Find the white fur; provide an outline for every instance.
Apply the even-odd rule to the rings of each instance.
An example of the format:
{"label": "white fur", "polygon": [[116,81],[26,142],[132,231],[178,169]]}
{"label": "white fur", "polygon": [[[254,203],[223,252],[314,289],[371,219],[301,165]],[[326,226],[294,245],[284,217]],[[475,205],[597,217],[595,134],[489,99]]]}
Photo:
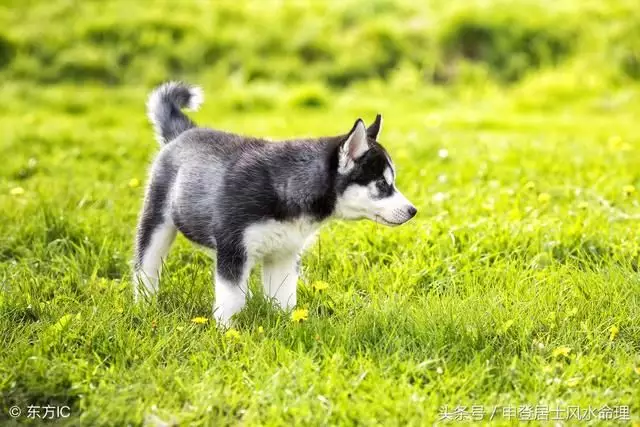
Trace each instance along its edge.
{"label": "white fur", "polygon": [[393,170],[389,167],[387,167],[384,172],[383,175],[384,178],[387,184],[392,185],[393,185],[394,181],[394,175]]}
{"label": "white fur", "polygon": [[389,156],[385,153],[389,166],[390,165],[392,176],[393,176],[392,181],[395,181],[396,173],[395,165]]}
{"label": "white fur", "polygon": [[274,299],[279,306],[285,309],[292,309],[296,304],[296,298],[298,275],[296,267],[297,261],[297,254],[292,254],[288,256],[270,257],[265,258],[263,268],[263,286],[265,294],[269,297]]}
{"label": "white fur", "polygon": [[305,248],[319,227],[320,223],[304,217],[291,221],[283,221],[269,220],[249,226],[244,233],[244,244],[247,251],[247,264],[241,278],[239,286],[228,281],[216,274],[215,283],[215,302],[214,310],[218,323],[223,326],[228,326],[232,316],[238,312],[244,307],[248,293],[248,279],[251,268],[256,262],[264,261],[263,270],[263,287],[267,296],[274,299],[282,308],[289,309],[295,306],[298,275],[296,267],[298,254]]}
{"label": "white fur", "polygon": [[342,174],[346,174],[354,167],[354,161],[361,157],[363,155],[370,149],[367,140],[365,124],[359,119],[354,129],[340,149],[339,158],[338,172]]}
{"label": "white fur", "polygon": [[[166,97],[167,93],[180,84],[179,82],[167,82],[151,93],[147,101],[147,110],[151,121],[155,123],[156,119],[152,114],[164,103],[166,102],[164,98]],[[190,98],[188,103],[183,107],[190,111],[197,111],[204,101],[204,93],[201,87],[197,86],[190,86],[189,89]]]}
{"label": "white fur", "polygon": [[141,263],[135,271],[134,284],[134,298],[139,299],[139,290],[138,286],[143,285],[148,295],[154,295],[158,289],[158,283],[163,263],[176,236],[176,227],[170,222],[167,222],[157,227],[152,236],[150,244],[146,251]]}
{"label": "white fur", "polygon": [[[367,218],[379,223],[390,226],[397,226],[409,220],[412,216],[408,210],[414,207],[409,200],[401,193],[396,189],[390,197],[380,198],[380,193],[374,181],[365,186],[355,184],[348,187],[343,194],[339,196],[336,204],[335,215],[340,218],[347,219],[358,219]],[[388,185],[394,185],[396,173],[395,168],[390,158],[387,157],[389,165],[383,172],[383,176]],[[346,172],[349,172],[349,167],[353,166],[352,160],[351,163],[347,163]],[[345,173],[344,168],[338,172]],[[352,137],[357,133],[354,130]]]}
{"label": "white fur", "polygon": [[[171,98],[171,93],[185,86],[181,82],[172,81],[162,85],[151,93],[147,101],[147,115],[154,129],[156,139],[161,145],[167,142],[162,134],[162,124],[163,116],[159,112],[166,108],[168,102],[167,98]],[[189,94],[189,98],[186,105],[178,105],[178,107],[187,109],[189,111],[197,111],[204,100],[204,92],[199,86],[186,86]]]}
{"label": "white fur", "polygon": [[249,226],[244,235],[244,243],[250,258],[263,261],[263,286],[265,294],[283,308],[290,309],[296,305],[296,295],[298,275],[297,268],[297,257],[312,241],[315,234],[321,224],[309,218],[302,217],[292,221],[282,221],[270,220]]}
{"label": "white fur", "polygon": [[196,86],[192,86],[189,91],[191,96],[188,103],[185,108],[189,111],[197,111],[200,107],[204,101],[204,93],[201,87]]}
{"label": "white fur", "polygon": [[382,224],[392,226],[399,225],[407,221],[411,218],[408,209],[413,206],[402,193],[396,190],[392,196],[380,199],[376,197],[378,192],[374,182],[367,186],[357,185],[352,185],[346,189],[344,193],[339,197],[336,206],[336,216],[345,219],[356,219],[367,218]]}
{"label": "white fur", "polygon": [[248,294],[248,278],[250,269],[248,266],[243,273],[239,285],[233,282],[228,281],[222,276],[216,273],[215,278],[215,301],[213,311],[218,325],[225,327],[229,327],[232,316],[240,311],[245,305]]}
{"label": "white fur", "polygon": [[267,256],[274,258],[288,257],[291,254],[297,254],[303,249],[308,242],[309,238],[316,232],[320,225],[320,223],[309,218],[302,217],[295,220],[289,221],[279,221],[271,219],[260,223],[250,225],[244,232],[244,243],[249,258],[257,260],[261,259]]}
{"label": "white fur", "polygon": [[[265,152],[254,159],[251,150],[245,151],[237,135],[200,130],[172,144],[166,144],[195,126],[187,116],[174,114],[176,108],[198,109],[204,98],[201,88],[171,81],[152,92],[148,102],[148,114],[155,129],[158,140],[164,147],[156,170],[152,172],[162,188],[169,188],[171,192],[163,203],[156,203],[151,196],[144,202],[152,204],[144,208],[157,213],[158,209],[166,209],[167,218],[175,217],[184,226],[180,228],[194,241],[211,248],[215,247],[217,238],[224,242],[226,236],[237,240],[236,229],[226,228],[233,225],[220,214],[223,209],[233,210],[238,204],[225,203],[234,195],[233,188],[223,188],[226,176],[230,176],[234,186],[243,185],[242,176],[228,175],[231,167],[238,167],[235,162],[226,162],[225,156],[236,156],[265,163],[274,169],[274,189],[283,199],[283,204],[301,196],[306,204],[311,196],[307,190],[317,177],[326,186],[333,174],[325,169],[326,154],[334,155],[334,146],[320,145],[311,149],[306,142],[292,144],[293,158],[308,162],[308,168],[301,164],[301,170],[282,177],[276,176],[280,169],[290,166]],[[220,326],[228,326],[233,316],[243,308],[249,295],[248,280],[252,267],[259,262],[263,262],[263,284],[265,293],[284,309],[295,307],[298,275],[297,263],[300,252],[308,245],[321,223],[307,216],[286,221],[266,220],[246,226],[241,241],[233,241],[232,250],[246,250],[246,259],[231,259],[230,279],[216,272],[214,314]],[[384,199],[374,182],[366,186],[352,185],[339,195],[333,214],[345,219],[368,218],[387,225],[398,225],[406,221],[417,212],[401,193],[395,192]],[[148,245],[137,249],[135,277],[150,294],[156,293],[163,261],[177,233],[173,223],[168,222],[155,229]],[[342,175],[351,172],[358,160],[370,149],[369,142],[375,128],[371,128],[369,138],[363,121],[359,119],[339,149],[338,156],[338,170]],[[395,170],[389,158],[389,165],[384,172],[384,178],[391,186],[395,178]],[[143,214],[138,231],[143,234],[152,224]],[[239,202],[252,203],[251,197],[244,197]],[[218,146],[215,151],[209,147],[213,139]],[[316,211],[307,206],[306,212]],[[268,216],[269,210],[265,209],[263,214]]]}

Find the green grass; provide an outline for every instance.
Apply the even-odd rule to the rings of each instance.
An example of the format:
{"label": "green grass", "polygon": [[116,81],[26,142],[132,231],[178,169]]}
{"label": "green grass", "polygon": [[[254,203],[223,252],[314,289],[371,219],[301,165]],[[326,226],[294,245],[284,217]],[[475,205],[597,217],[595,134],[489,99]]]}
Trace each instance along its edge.
{"label": "green grass", "polygon": [[[0,38],[0,130],[0,211],[0,423],[8,422],[10,406],[69,405],[72,416],[58,422],[73,425],[159,425],[161,421],[186,425],[429,425],[440,418],[440,407],[483,405],[487,416],[498,406],[494,424],[514,424],[502,416],[503,406],[598,407],[630,406],[632,422],[640,422],[640,238],[640,159],[637,155],[640,88],[633,74],[633,27],[640,20],[629,2],[564,2],[529,16],[526,8],[477,8],[433,2],[414,11],[410,2],[374,2],[359,15],[358,2],[346,2],[326,16],[298,5],[262,12],[259,6],[189,6],[174,13],[170,2],[123,15],[124,2],[112,1],[101,14],[98,2],[85,2],[72,14],[70,2],[31,2],[30,9],[5,7],[0,17],[6,35]],[[417,218],[394,230],[366,222],[333,222],[321,230],[317,243],[304,255],[305,279],[298,292],[299,306],[309,310],[308,320],[297,324],[258,295],[239,316],[236,337],[190,319],[210,316],[213,299],[210,258],[180,236],[169,257],[157,299],[134,306],[129,275],[133,236],[148,165],[157,148],[144,114],[144,99],[154,83],[168,77],[184,77],[204,86],[207,97],[202,111],[192,115],[198,123],[232,131],[276,138],[344,133],[360,115],[369,122],[379,110],[386,117],[382,140],[397,164],[399,188],[419,207]],[[353,29],[345,45],[362,39],[397,55],[369,75],[361,73],[371,50],[342,52],[338,33],[342,26]],[[258,79],[233,69],[232,62],[254,58],[261,49],[271,49],[274,68]],[[486,55],[466,58],[444,52],[460,44],[455,28],[471,28]],[[530,63],[512,62],[508,53],[538,30],[542,45],[562,45],[557,57],[538,47],[523,53]],[[144,50],[145,36],[171,26],[182,28],[174,41],[194,48],[186,53],[161,37]],[[294,51],[295,42],[304,28],[321,32],[317,47]],[[211,65],[197,60],[212,39],[227,47]],[[434,27],[405,26],[408,17],[428,18],[442,17]],[[107,47],[85,34],[94,27],[110,29]],[[297,63],[317,54],[339,51],[339,59]],[[141,55],[140,62],[109,63],[118,53]],[[247,30],[266,23],[277,23],[260,39]],[[233,32],[234,19],[247,24],[246,34]],[[204,23],[216,16],[221,37]],[[150,26],[145,31],[126,33],[142,20]],[[326,292],[313,291],[317,280],[330,284]],[[165,64],[173,54],[186,71]],[[88,57],[96,74],[83,74]],[[435,77],[454,63],[456,72]],[[554,29],[559,15],[568,28]],[[425,57],[410,52],[425,45]],[[522,29],[513,29],[513,19],[524,22]],[[599,37],[584,28],[602,28]],[[79,12],[95,12],[79,21]]]}

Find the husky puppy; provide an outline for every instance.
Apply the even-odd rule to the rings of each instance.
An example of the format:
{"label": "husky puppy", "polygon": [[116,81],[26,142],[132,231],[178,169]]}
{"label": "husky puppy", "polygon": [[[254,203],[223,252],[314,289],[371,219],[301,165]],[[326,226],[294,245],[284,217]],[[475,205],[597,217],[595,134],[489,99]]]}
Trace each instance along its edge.
{"label": "husky puppy", "polygon": [[191,241],[216,251],[214,316],[220,325],[228,325],[233,315],[243,308],[248,291],[248,276],[255,263],[263,262],[263,283],[265,294],[286,310],[295,306],[299,256],[311,236],[331,217],[353,220],[366,218],[385,225],[397,226],[416,216],[417,210],[394,186],[396,171],[389,155],[378,141],[382,123],[380,114],[368,128],[360,118],[345,135],[274,142],[196,126],[180,109],[198,109],[203,97],[201,89],[179,82],[170,82],[162,85],[151,93],[147,103],[148,115],[162,148],[152,164],[137,230],[134,266],[134,293],[155,294],[163,261],[178,231]]}

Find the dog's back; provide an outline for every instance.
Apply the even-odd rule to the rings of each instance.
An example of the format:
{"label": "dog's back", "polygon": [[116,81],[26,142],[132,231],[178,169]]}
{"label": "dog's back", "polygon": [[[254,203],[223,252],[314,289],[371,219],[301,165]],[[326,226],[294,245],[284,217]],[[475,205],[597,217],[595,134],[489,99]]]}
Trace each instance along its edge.
{"label": "dog's back", "polygon": [[415,215],[416,209],[394,187],[395,169],[387,152],[377,141],[381,124],[381,115],[368,129],[359,118],[349,133],[332,137],[274,142],[198,127],[182,112],[182,108],[196,108],[202,99],[201,90],[176,82],[163,85],[151,94],[148,104],[148,113],[162,147],[153,164],[138,227],[135,265],[136,277],[150,294],[156,291],[160,267],[178,230],[194,242],[216,250],[216,316],[225,324],[244,304],[248,275],[255,262],[263,261],[265,291],[285,308],[295,305],[298,257],[306,242],[324,220],[332,216],[348,219],[368,218],[387,225],[399,225]]}

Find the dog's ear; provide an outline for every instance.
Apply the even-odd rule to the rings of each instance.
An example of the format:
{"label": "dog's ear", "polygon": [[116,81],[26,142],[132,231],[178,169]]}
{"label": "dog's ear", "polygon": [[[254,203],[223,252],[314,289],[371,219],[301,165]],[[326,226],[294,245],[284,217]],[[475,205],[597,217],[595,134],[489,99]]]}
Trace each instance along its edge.
{"label": "dog's ear", "polygon": [[364,155],[370,148],[367,141],[367,131],[363,120],[358,118],[346,139],[341,145],[339,149],[339,168],[340,172],[345,173],[349,171],[353,166],[355,161]]}
{"label": "dog's ear", "polygon": [[381,114],[377,114],[375,119],[373,123],[367,128],[367,136],[372,139],[377,141],[379,136],[382,129],[382,118]]}

